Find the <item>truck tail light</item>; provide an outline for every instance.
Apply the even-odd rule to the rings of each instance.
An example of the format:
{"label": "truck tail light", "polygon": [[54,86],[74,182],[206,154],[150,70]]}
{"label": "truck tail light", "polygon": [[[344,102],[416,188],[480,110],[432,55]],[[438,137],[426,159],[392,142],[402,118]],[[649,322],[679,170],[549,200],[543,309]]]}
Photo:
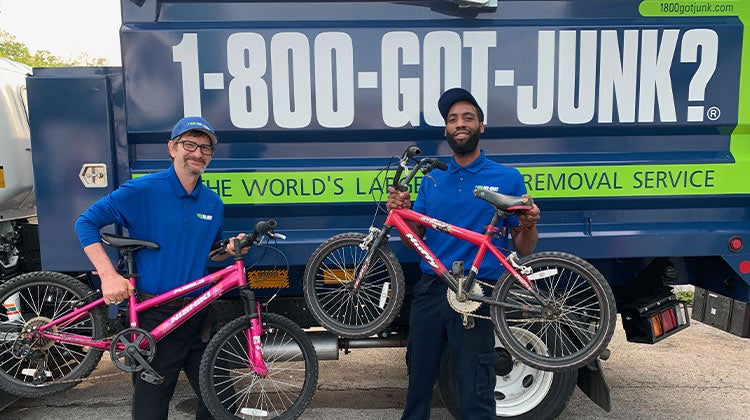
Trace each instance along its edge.
{"label": "truck tail light", "polygon": [[622,312],[623,325],[628,341],[653,344],[689,326],[689,319],[686,302],[679,301],[672,293],[668,295],[653,296],[649,299],[643,299],[631,305],[625,307]]}
{"label": "truck tail light", "polygon": [[687,324],[687,318],[684,311],[681,307],[682,302],[678,302],[673,306],[663,310],[651,316],[650,321],[652,332],[654,337],[660,337],[664,334],[667,334],[680,327]]}

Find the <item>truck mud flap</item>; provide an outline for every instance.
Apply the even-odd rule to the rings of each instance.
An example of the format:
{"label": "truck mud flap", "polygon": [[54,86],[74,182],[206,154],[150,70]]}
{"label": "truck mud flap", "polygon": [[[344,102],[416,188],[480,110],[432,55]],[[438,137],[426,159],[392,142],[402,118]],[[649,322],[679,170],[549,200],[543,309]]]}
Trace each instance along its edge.
{"label": "truck mud flap", "polygon": [[578,373],[577,384],[580,389],[596,404],[607,412],[611,412],[611,406],[610,391],[603,374],[599,360],[597,359],[592,363],[579,369]]}

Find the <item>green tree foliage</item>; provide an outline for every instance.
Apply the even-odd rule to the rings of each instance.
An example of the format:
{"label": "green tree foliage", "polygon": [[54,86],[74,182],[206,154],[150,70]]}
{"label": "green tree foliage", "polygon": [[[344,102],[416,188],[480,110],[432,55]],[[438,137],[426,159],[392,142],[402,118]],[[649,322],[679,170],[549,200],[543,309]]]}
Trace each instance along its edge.
{"label": "green tree foliage", "polygon": [[21,42],[17,41],[15,36],[5,31],[0,30],[0,57],[4,57],[8,59],[26,64],[32,67],[59,67],[82,66],[103,66],[107,64],[107,60],[102,57],[92,57],[85,53],[81,53],[76,57],[72,59],[65,59],[55,56],[50,51],[44,50],[39,50],[33,53],[29,49],[26,45]]}

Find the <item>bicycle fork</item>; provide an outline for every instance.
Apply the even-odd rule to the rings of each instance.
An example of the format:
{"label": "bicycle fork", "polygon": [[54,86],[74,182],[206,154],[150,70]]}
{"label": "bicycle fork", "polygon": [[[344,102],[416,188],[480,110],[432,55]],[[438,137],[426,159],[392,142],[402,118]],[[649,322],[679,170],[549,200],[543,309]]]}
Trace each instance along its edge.
{"label": "bicycle fork", "polygon": [[267,377],[269,373],[268,368],[265,363],[263,357],[261,339],[263,332],[260,307],[260,303],[256,302],[254,292],[248,289],[239,290],[240,292],[244,305],[245,313],[249,318],[252,327],[245,329],[246,340],[248,352],[249,368],[261,377]]}
{"label": "bicycle fork", "polygon": [[391,227],[387,225],[380,229],[371,226],[369,233],[359,246],[362,249],[367,251],[366,255],[361,265],[355,273],[352,288],[354,290],[358,290],[359,286],[369,269],[371,262],[376,250],[385,239],[386,241]]}

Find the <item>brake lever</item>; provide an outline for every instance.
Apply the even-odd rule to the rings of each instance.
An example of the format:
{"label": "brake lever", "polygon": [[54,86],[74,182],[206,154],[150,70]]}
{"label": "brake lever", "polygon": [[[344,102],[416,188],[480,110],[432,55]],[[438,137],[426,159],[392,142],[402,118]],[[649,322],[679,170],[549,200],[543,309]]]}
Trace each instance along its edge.
{"label": "brake lever", "polygon": [[268,234],[269,238],[284,240],[287,238],[286,235],[280,233],[274,232],[269,232]]}
{"label": "brake lever", "polygon": [[211,258],[218,255],[223,255],[227,253],[226,248],[227,244],[228,246],[229,240],[227,239],[221,239],[223,240],[219,240],[214,243],[212,248],[209,253],[209,258]]}

